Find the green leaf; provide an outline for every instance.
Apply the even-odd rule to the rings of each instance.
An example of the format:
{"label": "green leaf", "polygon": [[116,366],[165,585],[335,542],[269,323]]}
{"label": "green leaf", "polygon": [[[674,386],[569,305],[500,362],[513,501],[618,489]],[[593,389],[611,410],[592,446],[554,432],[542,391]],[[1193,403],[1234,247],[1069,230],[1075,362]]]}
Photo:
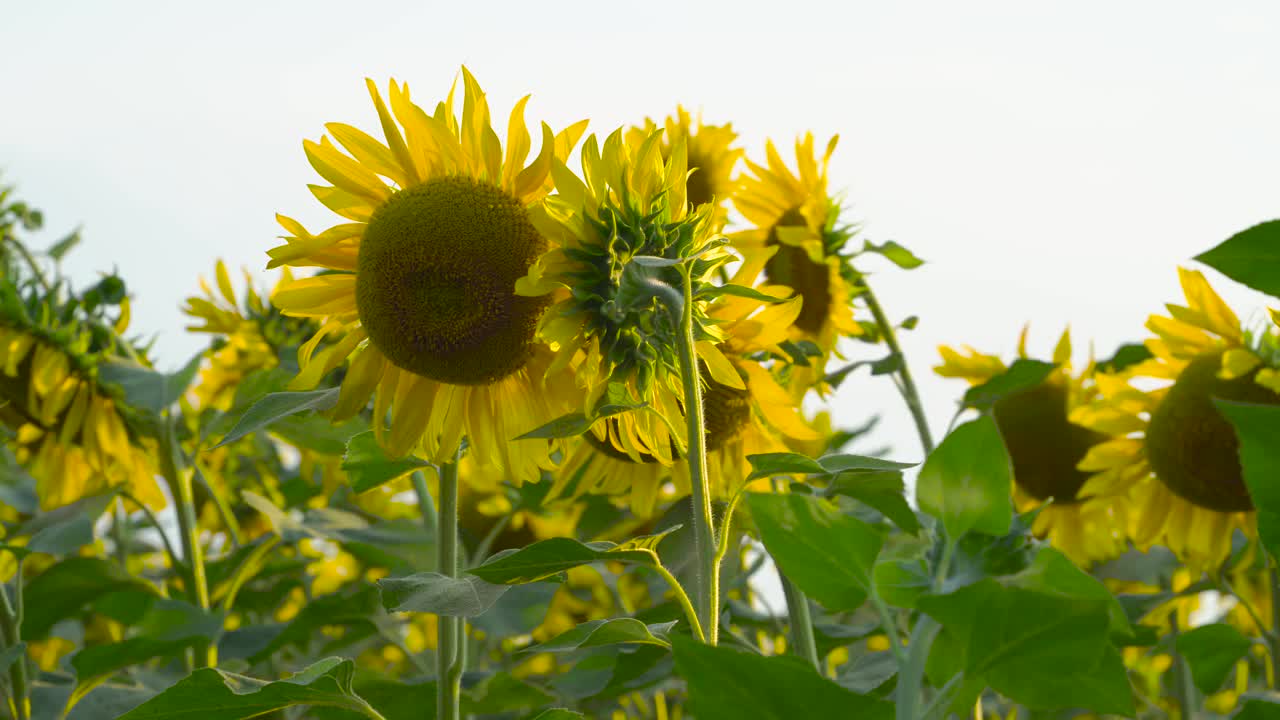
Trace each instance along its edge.
{"label": "green leaf", "polygon": [[77,691],[73,698],[118,671],[154,658],[172,656],[202,640],[217,638],[222,633],[224,617],[221,613],[209,614],[190,604],[176,600],[162,598],[156,600],[133,632],[134,636],[120,642],[93,646],[80,650],[70,661],[77,672]]}
{"label": "green leaf", "polygon": [[543,707],[554,702],[555,696],[541,688],[517,678],[506,672],[498,672],[488,677],[479,684],[464,691],[462,707],[463,715],[493,715],[513,712],[529,708]]}
{"label": "green leaf", "polygon": [[1274,558],[1280,558],[1280,483],[1275,482],[1280,476],[1280,443],[1275,442],[1280,433],[1280,406],[1239,403],[1215,399],[1216,408],[1234,425],[1239,446],[1238,451],[1244,480],[1257,513],[1257,523],[1260,540]]}
{"label": "green leaf", "polygon": [[924,262],[907,249],[892,240],[879,245],[866,241],[862,252],[872,252],[880,254],[901,268],[910,270],[920,266]]}
{"label": "green leaf", "polygon": [[990,535],[1002,536],[1009,532],[1013,516],[1010,489],[1012,477],[1011,461],[994,421],[988,414],[956,428],[927,459],[917,481],[917,498],[920,509],[941,520],[950,538],[959,538],[972,529]]}
{"label": "green leaf", "polygon": [[905,486],[901,470],[863,473],[857,472],[842,473],[833,478],[826,491],[828,495],[841,495],[858,500],[874,508],[903,530],[913,534],[918,533],[921,527],[918,518],[905,499]]}
{"label": "green leaf", "polygon": [[428,613],[454,617],[474,617],[486,612],[510,588],[506,585],[494,585],[470,574],[455,578],[434,572],[424,572],[405,577],[380,579],[377,583],[384,607],[387,611]]}
{"label": "green leaf", "polygon": [[738,651],[728,647],[713,647],[682,636],[673,637],[676,669],[688,686],[690,708],[699,720],[793,720],[798,717],[829,718],[857,718],[861,720],[889,720],[894,714],[893,706],[885,701],[852,692],[816,673],[811,666],[793,657],[785,656],[765,657]]}
{"label": "green leaf", "polygon": [[747,480],[751,480],[779,475],[794,474],[810,475],[815,474],[826,474],[827,470],[815,460],[796,453],[782,452],[749,455],[747,458],[753,469]]}
{"label": "green leaf", "polygon": [[31,536],[25,547],[27,551],[44,553],[57,556],[68,554],[95,541],[94,526],[116,495],[115,489],[103,493],[83,498],[75,502],[38,515],[25,523],[13,533],[16,537]]}
{"label": "green leaf", "polygon": [[581,624],[543,643],[527,648],[521,652],[566,652],[587,648],[619,644],[649,644],[667,648],[671,647],[666,637],[676,621],[648,625],[634,618],[624,618],[596,620]]}
{"label": "green leaf", "polygon": [[781,298],[767,294],[750,287],[729,283],[717,286],[710,286],[699,290],[697,295],[699,299],[713,300],[722,296],[735,296],[771,304],[783,302],[788,298]]}
{"label": "green leaf", "polygon": [[80,229],[77,229],[49,247],[45,253],[56,261],[62,260],[65,255],[81,243],[81,238]]}
{"label": "green leaf", "polygon": [[828,474],[859,471],[876,472],[902,470],[916,466],[919,463],[906,463],[865,456],[848,454],[834,454],[821,457],[817,461]]}
{"label": "green leaf", "polygon": [[1240,711],[1234,716],[1232,720],[1280,720],[1280,693],[1271,691],[1263,693],[1250,694],[1243,697]]}
{"label": "green leaf", "polygon": [[337,403],[340,387],[304,392],[281,392],[268,394],[249,407],[240,417],[227,435],[213,449],[235,441],[251,433],[268,427],[280,419],[310,410],[323,411],[331,408]]}
{"label": "green leaf", "polygon": [[615,561],[656,567],[658,563],[656,554],[650,549],[629,549],[607,542],[583,543],[570,538],[558,537],[537,542],[524,548],[510,552],[498,554],[483,564],[466,571],[482,579],[494,584],[518,584],[536,582],[556,575],[571,568],[599,561]]}
{"label": "green leaf", "polygon": [[1016,359],[1009,368],[982,384],[971,388],[965,393],[963,401],[966,406],[984,410],[991,408],[1002,398],[1040,385],[1057,366],[1052,363],[1028,359]]}
{"label": "green leaf", "polygon": [[533,720],[583,720],[585,716],[577,712],[562,708],[553,708],[545,711],[536,716]]}
{"label": "green leaf", "polygon": [[617,399],[606,396],[596,410],[594,417],[589,417],[581,412],[575,412],[564,415],[546,424],[515,438],[515,440],[534,439],[554,439],[575,437],[587,432],[596,421],[616,415],[646,407],[648,402],[614,401]]}
{"label": "green leaf", "polygon": [[23,593],[25,611],[21,637],[30,640],[43,638],[56,623],[77,613],[90,602],[115,592],[132,591],[159,597],[159,591],[147,581],[130,575],[115,562],[93,557],[70,557],[59,562],[26,584]]}
{"label": "green leaf", "polygon": [[867,694],[872,692],[883,685],[898,672],[898,663],[890,651],[881,652],[867,652],[841,667],[836,682],[843,687],[857,693]]}
{"label": "green leaf", "polygon": [[1228,277],[1249,287],[1275,297],[1280,297],[1280,220],[1272,220],[1254,226],[1232,236],[1215,247],[1193,258],[1215,269]]}
{"label": "green leaf", "polygon": [[1234,627],[1224,623],[1215,623],[1197,627],[1179,634],[1176,639],[1176,649],[1190,666],[1192,677],[1197,688],[1206,695],[1214,694],[1220,689],[1238,661],[1246,656],[1252,644],[1251,640]]}
{"label": "green leaf", "polygon": [[358,493],[362,493],[404,476],[416,470],[432,466],[431,463],[411,455],[398,459],[389,458],[378,443],[372,430],[355,435],[348,443],[341,467],[346,471],[353,490]]}
{"label": "green leaf", "polygon": [[917,607],[943,625],[929,658],[929,675],[937,685],[961,671],[970,685],[981,683],[1032,709],[1087,708],[1102,713],[1133,714],[1133,700],[1124,665],[1109,641],[1110,603],[1088,595],[1048,592],[1017,585],[1037,585],[1038,579],[1011,577],[1001,582],[990,577],[945,595],[924,595],[917,600]]}
{"label": "green leaf", "polygon": [[182,369],[170,374],[121,361],[109,361],[99,365],[99,378],[105,384],[116,384],[123,390],[126,402],[131,406],[158,414],[172,406],[186,392],[205,356],[201,353],[191,358]]}
{"label": "green leaf", "polygon": [[933,579],[926,557],[926,548],[918,545],[904,544],[902,545],[891,545],[883,550],[873,570],[873,578],[878,592],[883,600],[890,605],[903,608],[914,608],[918,597],[930,591]]}
{"label": "green leaf", "polygon": [[354,663],[348,659],[331,657],[319,661],[285,680],[266,681],[209,668],[199,670],[123,716],[119,720],[188,720],[197,717],[203,720],[243,720],[292,706],[325,706],[342,708],[371,717],[378,717],[366,702],[354,693],[352,686]]}
{"label": "green leaf", "polygon": [[1121,345],[1110,358],[1098,362],[1096,368],[1101,371],[1111,373],[1117,373],[1131,366],[1144,361],[1153,357],[1152,353],[1145,345],[1138,343]]}
{"label": "green leaf", "polygon": [[856,518],[841,513],[828,500],[794,493],[786,494],[749,493],[747,500],[763,543],[783,573],[806,594],[831,611],[854,610],[862,605],[872,582],[872,570],[881,546],[881,537],[874,529]]}

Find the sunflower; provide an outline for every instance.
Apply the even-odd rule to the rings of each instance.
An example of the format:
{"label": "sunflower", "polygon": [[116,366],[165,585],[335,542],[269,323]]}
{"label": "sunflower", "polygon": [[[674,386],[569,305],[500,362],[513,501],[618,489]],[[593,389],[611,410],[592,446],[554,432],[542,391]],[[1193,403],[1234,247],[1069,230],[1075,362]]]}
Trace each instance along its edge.
{"label": "sunflower", "polygon": [[[812,441],[819,436],[803,420],[793,396],[777,383],[771,371],[753,357],[768,352],[783,354],[777,345],[788,337],[788,328],[801,309],[801,301],[788,288],[759,288],[779,299],[766,305],[753,298],[726,295],[708,308],[708,317],[726,337],[717,347],[728,365],[713,374],[705,358],[701,365],[708,468],[713,498],[726,501],[743,489],[751,470],[747,457],[754,454],[786,451],[785,441]],[[691,489],[688,463],[680,456],[670,468],[648,453],[636,458],[617,449],[609,440],[589,435],[571,455],[550,493],[553,497],[567,491],[573,498],[587,492],[629,496],[632,513],[642,518],[652,515],[659,499],[669,501],[688,495]],[[750,287],[773,252],[772,248],[745,259],[729,282]]]}
{"label": "sunflower", "polygon": [[685,281],[676,265],[688,263],[697,355],[716,379],[736,386],[741,383],[716,345],[724,337],[705,314],[709,301],[704,298],[714,272],[732,259],[711,224],[709,204],[690,211],[686,200],[686,148],[679,139],[664,162],[660,148],[661,131],[656,131],[636,147],[626,143],[620,129],[609,136],[602,149],[593,135],[585,141],[581,157],[584,182],[558,160],[551,166],[558,193],[546,202],[533,221],[553,243],[517,284],[517,292],[532,298],[548,298],[552,304],[539,329],[540,335],[558,348],[557,367],[572,367],[585,393],[584,413],[591,417],[601,401],[643,403],[647,407],[594,422],[590,431],[596,439],[639,463],[647,456],[666,466],[673,463],[684,447],[682,433],[671,431],[685,424],[677,349],[679,324],[654,293],[655,286],[677,294]]}
{"label": "sunflower", "polygon": [[[1093,363],[1078,374],[1072,374],[1070,333],[1063,332],[1053,353],[1053,361],[1057,366],[1042,383],[1000,399],[993,408],[993,415],[1011,457],[1014,472],[1013,499],[1019,512],[1028,512],[1043,506],[1033,522],[1033,532],[1051,543],[1079,565],[1084,566],[1119,556],[1125,549],[1127,508],[1123,498],[1112,495],[1097,497],[1082,490],[1090,474],[1076,468],[1092,446],[1108,439],[1102,433],[1073,424],[1068,419],[1072,411],[1093,399]],[[940,376],[962,378],[977,386],[1006,371],[1006,365],[1000,358],[967,348],[962,353],[943,345],[939,348],[944,363],[934,368]],[[1018,345],[1019,358],[1027,358],[1025,329]]]}
{"label": "sunflower", "polygon": [[143,447],[146,441],[132,434],[125,420],[125,409],[116,392],[98,382],[97,364],[103,359],[87,351],[88,335],[79,336],[69,342],[34,328],[0,324],[0,419],[14,432],[15,457],[36,479],[41,505],[47,509],[62,506],[110,487],[124,486],[149,507],[161,508],[167,503],[155,480],[156,470],[151,451]]}
{"label": "sunflower", "polygon": [[[684,141],[686,148],[689,174],[686,186],[686,200],[693,209],[710,202],[714,205],[713,226],[718,229],[723,228],[727,222],[727,208],[724,201],[733,194],[733,173],[744,152],[741,148],[732,147],[738,135],[732,128],[732,124],[718,125],[704,125],[700,113],[696,123],[683,107],[677,106],[675,115],[668,116],[664,121],[665,135],[660,147],[663,159],[668,159],[674,147]],[[658,129],[658,123],[647,117],[643,127],[631,127],[627,133],[627,141],[637,148]]]}
{"label": "sunflower", "polygon": [[[267,338],[272,320],[288,320],[293,334],[314,332],[315,327],[309,320],[298,318],[276,318],[278,312],[263,300],[254,287],[249,275],[245,273],[246,287],[243,303],[237,296],[225,264],[219,259],[215,269],[217,294],[203,276],[198,280],[205,295],[188,297],[183,313],[202,324],[188,326],[187,330],[216,336],[217,340],[208,354],[209,364],[201,370],[191,392],[196,408],[211,408],[224,412],[231,409],[237,388],[253,372],[275,368],[279,363],[277,346]],[[276,288],[288,285],[295,278],[286,266]]]}
{"label": "sunflower", "polygon": [[794,289],[804,300],[803,308],[792,324],[792,339],[813,341],[821,352],[821,360],[809,368],[797,368],[792,386],[801,392],[821,382],[826,361],[835,350],[839,337],[862,334],[852,315],[855,275],[847,259],[838,254],[856,230],[838,225],[840,205],[827,191],[827,167],[839,137],[830,138],[820,162],[816,159],[813,136],[807,133],[795,146],[798,174],[792,174],[771,141],[766,145],[767,167],[746,160],[751,175],[741,178],[739,190],[732,196],[735,207],[754,228],[732,234],[734,245],[746,253],[776,246],[777,250],[763,269],[769,283]]}
{"label": "sunflower", "polygon": [[[351,358],[334,414],[336,421],[352,417],[375,398],[374,433],[390,455],[401,456],[416,450],[437,463],[452,458],[466,435],[473,454],[517,483],[537,479],[541,469],[552,467],[548,442],[510,440],[557,417],[574,386],[565,373],[551,376],[553,353],[534,336],[547,299],[514,295],[513,287],[549,245],[530,217],[552,187],[550,170],[553,159],[566,157],[586,124],[575,124],[556,137],[544,123],[541,153],[526,167],[531,142],[523,117],[527,96],[511,112],[505,151],[493,128],[485,96],[474,77],[463,67],[463,109],[460,121],[454,114],[454,92],[430,114],[411,102],[407,86],[390,81],[388,108],[372,80],[367,83],[387,143],[345,124],[326,125],[334,141],[303,142],[311,166],[332,186],[310,186],[321,203],[348,221],[314,235],[293,219],[281,216],[286,243],[269,251],[271,267],[285,265],[323,268],[325,272],[284,285],[271,298],[286,314],[318,318],[324,324],[299,351],[300,372],[293,389],[313,387],[326,373]],[[333,345],[317,352],[318,343],[331,336]]]}
{"label": "sunflower", "polygon": [[[1214,407],[1213,398],[1264,404],[1280,404],[1280,376],[1277,372],[1277,331],[1246,333],[1236,315],[1213,290],[1200,272],[1178,269],[1187,306],[1167,305],[1171,317],[1152,315],[1146,326],[1155,336],[1144,343],[1153,356],[1115,375],[1098,374],[1098,399],[1073,411],[1071,421],[1108,435],[1110,439],[1092,448],[1079,467],[1094,474],[1084,490],[1100,496],[1130,496],[1133,509],[1130,536],[1140,548],[1162,543],[1195,570],[1218,568],[1228,555],[1236,528],[1256,536],[1253,506],[1243,480],[1233,426]],[[1173,384],[1142,391],[1130,381],[1135,378],[1166,380]]]}

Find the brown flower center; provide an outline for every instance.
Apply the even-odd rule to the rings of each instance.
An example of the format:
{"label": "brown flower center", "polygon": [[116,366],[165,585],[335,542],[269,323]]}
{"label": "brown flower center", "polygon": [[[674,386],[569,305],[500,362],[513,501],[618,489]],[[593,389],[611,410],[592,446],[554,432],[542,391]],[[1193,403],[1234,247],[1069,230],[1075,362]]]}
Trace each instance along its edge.
{"label": "brown flower center", "polygon": [[1001,399],[994,407],[994,417],[1012,459],[1015,481],[1028,494],[1041,501],[1053,498],[1055,503],[1066,505],[1080,502],[1079,490],[1090,475],[1075,467],[1092,446],[1106,439],[1105,435],[1071,423],[1067,419],[1067,387],[1060,382],[1049,381]]}
{"label": "brown flower center", "polygon": [[764,270],[767,279],[772,283],[792,288],[803,298],[802,308],[794,324],[801,330],[815,335],[820,332],[827,318],[832,299],[829,270],[825,264],[813,262],[803,248],[779,242],[778,227],[803,227],[807,222],[798,208],[793,208],[782,215],[771,229],[766,242],[767,246],[778,246],[778,251],[766,263]]}

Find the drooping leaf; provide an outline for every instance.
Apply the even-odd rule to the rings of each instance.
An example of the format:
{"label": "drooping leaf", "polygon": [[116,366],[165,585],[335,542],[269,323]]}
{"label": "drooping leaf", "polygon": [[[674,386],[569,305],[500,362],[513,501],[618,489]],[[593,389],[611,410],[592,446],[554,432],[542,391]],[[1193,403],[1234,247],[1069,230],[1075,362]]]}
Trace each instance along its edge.
{"label": "drooping leaf", "polygon": [[855,693],[816,673],[811,666],[793,657],[785,656],[766,657],[749,654],[727,647],[714,647],[677,635],[673,640],[676,668],[688,685],[690,708],[699,720],[794,720],[801,709],[804,717],[827,718],[858,718],[862,720],[887,720],[894,716],[893,706],[883,700]]}
{"label": "drooping leaf", "polygon": [[1223,623],[1214,623],[1194,628],[1178,635],[1176,641],[1177,652],[1189,663],[1194,684],[1202,693],[1209,695],[1217,692],[1233,670],[1237,661],[1246,656],[1253,642],[1233,626]]}
{"label": "drooping leaf", "polygon": [[190,720],[197,717],[203,720],[243,720],[292,706],[324,706],[342,708],[371,717],[377,717],[367,703],[352,690],[353,660],[331,657],[319,661],[285,680],[267,681],[210,668],[199,670],[122,716],[119,720]]}
{"label": "drooping leaf", "polygon": [[383,605],[389,611],[427,613],[456,617],[474,617],[486,612],[508,590],[509,586],[488,583],[476,576],[467,574],[455,578],[434,572],[425,572],[404,577],[380,579],[378,583]]}
{"label": "drooping leaf", "polygon": [[1001,537],[1009,532],[1013,517],[1010,489],[1012,478],[1011,460],[994,421],[989,415],[984,416],[959,426],[948,435],[926,461],[917,481],[917,498],[920,509],[942,521],[949,537],[958,538],[971,530]]}
{"label": "drooping leaf", "polygon": [[1000,399],[1040,385],[1054,370],[1057,366],[1052,363],[1029,359],[1021,358],[1014,361],[1006,370],[987,381],[968,390],[963,397],[964,405],[982,410],[992,408]]}
{"label": "drooping leaf", "polygon": [[1234,426],[1239,446],[1238,452],[1244,480],[1257,513],[1258,534],[1263,544],[1274,558],[1280,558],[1280,483],[1275,482],[1280,474],[1280,406],[1250,404],[1215,400],[1216,407]]}
{"label": "drooping leaf", "polygon": [[156,413],[162,412],[177,402],[191,384],[204,356],[200,353],[191,358],[182,368],[173,373],[165,373],[141,366],[120,361],[104,362],[99,367],[99,378],[105,384],[118,385],[123,391],[127,403],[134,407]]}
{"label": "drooping leaf", "polygon": [[872,570],[881,546],[881,537],[874,529],[856,518],[842,513],[830,502],[820,498],[792,493],[784,494],[749,493],[747,499],[754,520],[766,548],[784,574],[807,595],[831,611],[854,610],[861,606],[872,583]]}
{"label": "drooping leaf", "polygon": [[780,298],[746,286],[729,283],[709,286],[699,290],[697,294],[699,299],[711,300],[725,295],[745,298],[766,303],[773,304],[784,302],[787,298]]}
{"label": "drooping leaf", "polygon": [[251,433],[267,428],[280,419],[303,412],[328,410],[336,404],[340,388],[330,388],[304,392],[279,392],[269,394],[257,401],[242,414],[228,433],[214,448],[220,447],[235,441]]}
{"label": "drooping leaf", "polygon": [[648,625],[634,618],[623,617],[590,621],[579,625],[543,643],[528,648],[523,652],[566,652],[587,648],[618,644],[650,644],[667,648],[671,646],[666,638],[667,634],[676,623],[672,622]]}
{"label": "drooping leaf", "polygon": [[151,583],[126,573],[116,562],[94,557],[71,557],[61,561],[27,583],[23,593],[25,610],[21,636],[30,640],[43,638],[56,623],[75,614],[92,601],[116,592],[131,591],[159,597],[159,592]]}
{"label": "drooping leaf", "polygon": [[411,455],[399,459],[389,458],[378,443],[372,430],[355,435],[348,443],[341,467],[346,471],[353,490],[359,494],[405,476],[415,470],[431,467],[431,463]]}
{"label": "drooping leaf", "polygon": [[657,565],[657,556],[651,550],[635,549],[623,549],[613,543],[601,542],[583,543],[570,538],[558,537],[537,542],[524,548],[507,553],[499,553],[483,564],[466,571],[482,579],[494,584],[514,584],[536,582],[553,576],[572,568],[598,561],[613,561],[652,566]]}
{"label": "drooping leaf", "polygon": [[1232,279],[1254,289],[1275,297],[1280,297],[1280,220],[1271,220],[1251,227],[1232,236],[1213,248],[1195,257],[1196,260],[1210,266]]}
{"label": "drooping leaf", "polygon": [[599,420],[646,407],[649,403],[620,400],[616,402],[605,396],[595,411],[594,416],[590,417],[581,412],[575,412],[564,415],[518,437],[514,440],[535,439],[558,439],[578,436],[588,431],[593,424]]}

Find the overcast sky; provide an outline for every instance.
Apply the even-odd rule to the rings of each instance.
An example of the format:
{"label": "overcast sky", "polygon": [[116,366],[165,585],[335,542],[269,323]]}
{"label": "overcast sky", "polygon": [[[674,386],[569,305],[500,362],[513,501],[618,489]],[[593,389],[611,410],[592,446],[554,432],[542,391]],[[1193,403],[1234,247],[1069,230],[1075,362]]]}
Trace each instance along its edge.
{"label": "overcast sky", "polygon": [[[1178,296],[1175,266],[1237,231],[1280,214],[1280,5],[1273,2],[868,3],[740,2],[553,3],[258,2],[7,2],[0,31],[0,171],[48,218],[44,244],[83,224],[86,242],[67,265],[83,283],[115,265],[129,281],[135,298],[135,329],[157,332],[161,363],[174,367],[202,344],[183,332],[179,306],[218,257],[260,272],[278,232],[273,213],[281,210],[319,228],[330,219],[305,188],[317,179],[303,156],[301,140],[318,137],[329,120],[377,130],[362,78],[405,80],[421,105],[443,98],[461,63],[477,74],[502,124],[514,99],[532,92],[527,118],[557,127],[588,116],[596,133],[671,111],[678,102],[702,110],[708,122],[732,121],[750,155],[759,158],[767,136],[787,146],[797,132],[842,135],[831,173],[872,240],[897,239],[929,262],[910,274],[886,268],[872,280],[891,316],[921,315],[920,327],[903,339],[939,434],[963,387],[930,377],[939,342],[1012,353],[1020,326],[1031,321],[1033,347],[1047,356],[1060,329],[1070,322],[1082,353],[1092,338],[1101,354],[1142,335],[1144,318]],[[878,411],[886,415],[881,437],[907,460],[919,454],[907,417],[886,381],[861,378],[838,396],[838,416],[850,423]],[[1245,317],[1261,306],[1259,299],[1210,271],[1211,278]]]}

